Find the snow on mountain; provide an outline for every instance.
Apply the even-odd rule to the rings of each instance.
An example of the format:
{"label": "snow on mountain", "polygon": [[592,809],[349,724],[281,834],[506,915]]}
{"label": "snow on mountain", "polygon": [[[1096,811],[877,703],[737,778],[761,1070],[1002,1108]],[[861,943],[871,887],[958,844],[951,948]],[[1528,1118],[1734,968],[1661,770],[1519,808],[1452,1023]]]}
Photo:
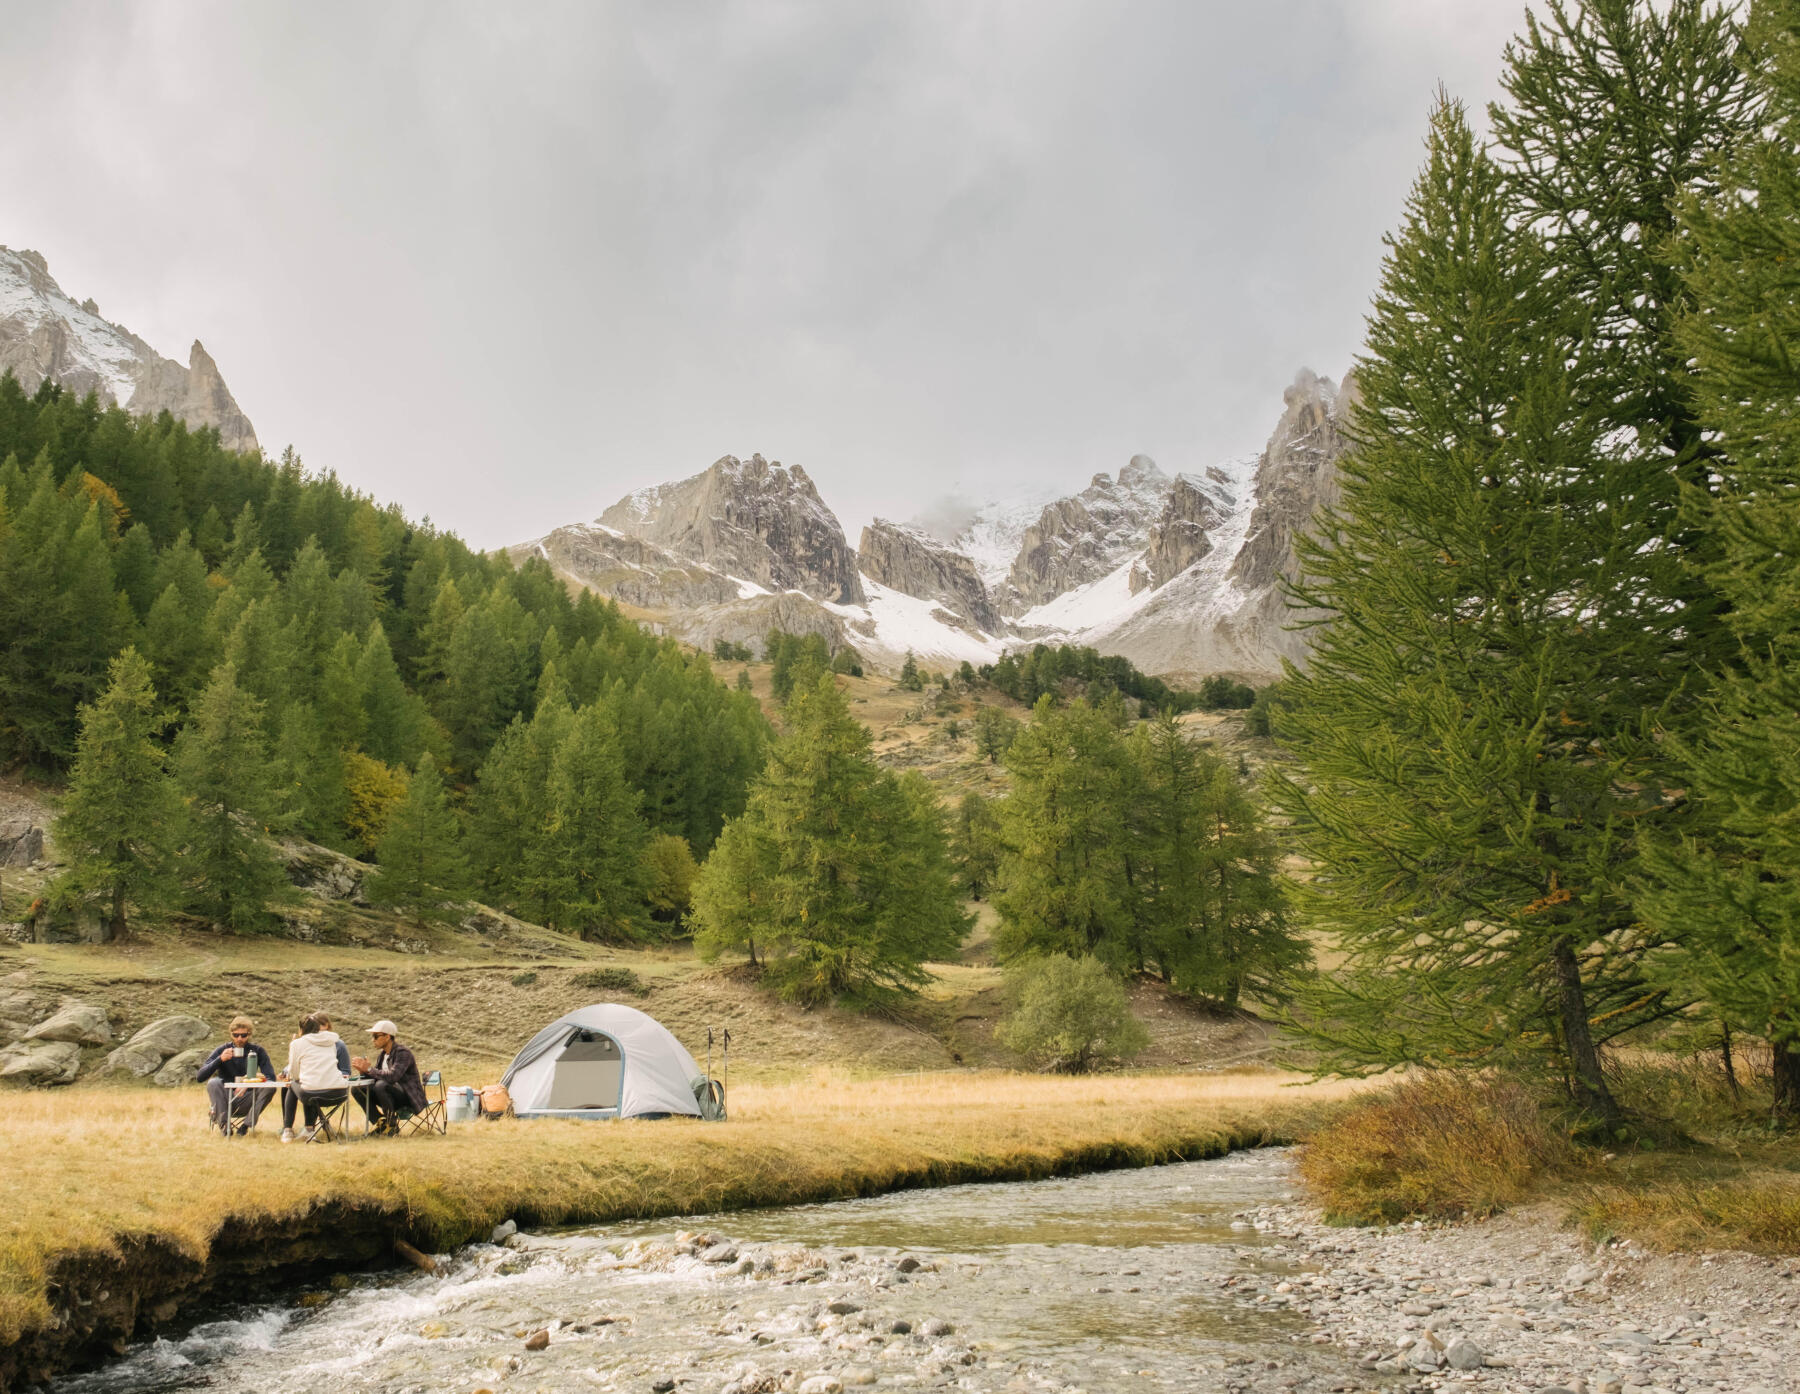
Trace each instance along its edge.
{"label": "snow on mountain", "polygon": [[0,372],[11,370],[25,390],[32,393],[46,377],[81,397],[90,392],[142,416],[168,410],[193,427],[214,427],[228,450],[257,450],[255,431],[226,387],[213,360],[197,340],[191,348],[188,367],[162,356],[129,330],[104,319],[92,299],[76,304],[49,274],[45,258],[37,252],[0,247]]}
{"label": "snow on mountain", "polygon": [[632,604],[652,625],[704,648],[721,638],[758,648],[770,627],[822,635],[831,645],[850,644],[877,670],[896,670],[910,651],[928,668],[992,662],[1009,649],[1069,642],[1127,656],[1143,670],[1189,682],[1219,672],[1263,682],[1278,675],[1283,658],[1304,658],[1306,638],[1292,630],[1280,584],[1294,566],[1293,539],[1319,505],[1336,497],[1336,461],[1345,446],[1340,423],[1354,392],[1303,370],[1284,396],[1285,411],[1262,454],[1171,477],[1144,455],[1065,498],[990,503],[975,509],[938,506],[934,525],[873,521],[854,552],[803,470],[727,456],[699,476],[627,495],[595,524],[575,525],[511,550],[545,554],[563,576]]}

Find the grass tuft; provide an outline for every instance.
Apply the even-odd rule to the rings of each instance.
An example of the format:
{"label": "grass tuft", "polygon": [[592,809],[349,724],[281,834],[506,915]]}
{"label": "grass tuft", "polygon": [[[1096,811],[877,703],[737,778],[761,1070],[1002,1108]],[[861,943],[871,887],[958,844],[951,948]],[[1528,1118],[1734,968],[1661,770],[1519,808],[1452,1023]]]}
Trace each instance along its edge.
{"label": "grass tuft", "polygon": [[635,972],[629,968],[605,967],[575,973],[571,979],[572,985],[581,988],[612,992],[629,993],[640,998],[648,995],[649,990]]}
{"label": "grass tuft", "polygon": [[1508,1081],[1428,1074],[1410,1078],[1379,1094],[1358,1101],[1311,1138],[1300,1160],[1300,1170],[1332,1223],[1360,1224],[1490,1215],[1529,1196],[1543,1175],[1573,1164],[1576,1150],[1546,1119],[1535,1098],[1522,1086]]}

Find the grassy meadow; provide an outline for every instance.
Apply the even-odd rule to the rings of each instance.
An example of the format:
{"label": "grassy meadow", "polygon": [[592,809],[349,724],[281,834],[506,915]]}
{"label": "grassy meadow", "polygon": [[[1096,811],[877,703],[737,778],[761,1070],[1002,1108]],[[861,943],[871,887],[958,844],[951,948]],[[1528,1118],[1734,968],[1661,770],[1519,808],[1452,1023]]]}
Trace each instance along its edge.
{"label": "grassy meadow", "polygon": [[966,1071],[871,1081],[823,1070],[808,1078],[734,1088],[729,1122],[711,1125],[681,1120],[597,1124],[551,1120],[460,1123],[442,1138],[369,1139],[328,1146],[281,1145],[273,1128],[240,1142],[207,1131],[194,1092],[86,1087],[10,1094],[0,1162],[12,1195],[31,1199],[0,1216],[0,1345],[51,1320],[49,1287],[58,1264],[79,1255],[116,1255],[127,1267],[134,1237],[154,1235],[201,1261],[224,1224],[277,1226],[333,1203],[385,1217],[396,1235],[430,1249],[464,1242],[509,1216],[534,1226],[692,1213],[847,1197],[924,1184],[1029,1178],[1106,1166],[1140,1165],[1216,1155],[1234,1147],[1293,1139],[1341,1105],[1354,1086],[1308,1084],[1271,1072],[1067,1078]]}

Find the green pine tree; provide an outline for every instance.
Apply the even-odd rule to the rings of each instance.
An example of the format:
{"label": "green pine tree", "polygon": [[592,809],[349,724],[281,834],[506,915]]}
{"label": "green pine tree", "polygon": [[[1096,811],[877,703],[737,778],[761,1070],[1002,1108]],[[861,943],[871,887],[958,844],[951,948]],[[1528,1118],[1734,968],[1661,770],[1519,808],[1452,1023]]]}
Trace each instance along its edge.
{"label": "green pine tree", "polygon": [[1031,721],[1010,745],[1005,762],[1014,779],[1012,794],[998,805],[1004,850],[999,878],[1005,889],[993,898],[1002,921],[995,939],[1006,957],[1031,954],[1097,955],[1118,973],[1143,967],[1133,925],[1128,877],[1129,849],[1124,831],[1134,777],[1121,734],[1111,721],[1081,698],[1059,710],[1047,694],[1039,699]]}
{"label": "green pine tree", "polygon": [[924,679],[913,653],[909,649],[905,654],[901,672],[898,681],[899,688],[908,691],[923,691]]}
{"label": "green pine tree", "polygon": [[174,856],[180,833],[181,802],[165,770],[165,755],[157,737],[168,719],[159,709],[148,662],[129,647],[111,662],[109,687],[95,702],[82,707],[80,735],[65,808],[54,829],[58,848],[71,865],[64,884],[77,895],[96,895],[106,903],[113,937],[126,935],[128,904],[141,913],[162,907],[169,897]]}
{"label": "green pine tree", "polygon": [[1761,131],[1741,142],[1718,167],[1719,193],[1691,195],[1682,207],[1682,268],[1695,309],[1682,324],[1681,347],[1696,363],[1695,395],[1702,421],[1718,433],[1720,487],[1706,519],[1722,543],[1722,559],[1709,576],[1728,600],[1740,665],[1723,676],[1709,733],[1688,745],[1690,790],[1700,801],[1702,828],[1651,858],[1655,881],[1643,900],[1650,917],[1681,943],[1669,966],[1678,982],[1696,982],[1724,1021],[1762,1036],[1772,1045],[1776,1112],[1800,1119],[1800,574],[1793,563],[1800,550],[1800,416],[1800,192],[1800,5],[1796,0],[1759,0],[1751,18],[1747,69],[1766,104]]}
{"label": "green pine tree", "polygon": [[1659,808],[1662,760],[1652,727],[1682,684],[1672,554],[1652,544],[1658,519],[1642,483],[1657,451],[1612,429],[1606,364],[1575,351],[1589,337],[1588,306],[1563,296],[1542,242],[1517,220],[1501,174],[1477,147],[1460,108],[1445,102],[1433,116],[1427,161],[1386,259],[1350,428],[1355,447],[1341,467],[1343,504],[1315,519],[1316,538],[1302,541],[1298,600],[1324,613],[1307,670],[1284,679],[1294,703],[1276,732],[1297,758],[1274,786],[1317,873],[1304,903],[1347,960],[1301,1016],[1330,1067],[1357,1072],[1412,1062],[1453,1067],[1539,1059],[1567,1081],[1574,1099],[1610,1121],[1619,1111],[1601,1067],[1600,1044],[1670,1008],[1640,977],[1643,937],[1622,885],[1633,870],[1642,821]]}
{"label": "green pine tree", "polygon": [[232,664],[221,663],[194,705],[190,721],[176,741],[173,765],[176,782],[187,802],[186,841],[181,868],[188,908],[221,928],[244,932],[268,926],[271,907],[292,899],[292,891],[267,834],[289,814],[278,801],[277,784],[262,728],[262,704],[240,686]]}
{"label": "green pine tree", "polygon": [[424,928],[427,922],[452,918],[455,904],[468,894],[470,882],[468,867],[460,847],[460,835],[456,817],[449,805],[443,780],[429,751],[421,756],[407,786],[406,796],[390,815],[377,847],[379,870],[369,878],[367,893],[371,903],[404,909],[417,927]]}
{"label": "green pine tree", "polygon": [[545,791],[543,820],[525,849],[525,897],[546,924],[590,939],[617,941],[643,938],[647,932],[645,847],[650,833],[638,813],[641,794],[626,781],[617,730],[605,709],[592,705],[571,716],[550,764]]}
{"label": "green pine tree", "polygon": [[1309,948],[1291,926],[1279,872],[1279,849],[1236,775],[1221,757],[1189,740],[1170,712],[1134,732],[1130,748],[1139,768],[1139,793],[1131,822],[1136,836],[1131,886],[1148,965],[1179,990],[1212,998],[1234,1010],[1248,990],[1265,1004],[1283,998],[1287,979],[1309,961]]}
{"label": "green pine tree", "polygon": [[741,816],[728,824],[702,869],[694,894],[697,947],[708,956],[730,949],[760,950],[775,988],[790,1000],[820,1002],[839,997],[878,998],[925,982],[922,963],[954,953],[968,927],[955,888],[941,816],[923,779],[900,780],[873,762],[869,732],[852,717],[831,675],[822,673],[807,690],[797,687],[787,706],[787,732],[778,740]]}

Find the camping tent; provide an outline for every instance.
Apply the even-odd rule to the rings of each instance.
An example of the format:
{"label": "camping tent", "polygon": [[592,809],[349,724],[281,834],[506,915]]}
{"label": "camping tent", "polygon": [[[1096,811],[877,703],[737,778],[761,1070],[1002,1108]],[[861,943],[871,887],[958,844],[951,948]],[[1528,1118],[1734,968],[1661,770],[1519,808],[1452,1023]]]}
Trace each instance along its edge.
{"label": "camping tent", "polygon": [[676,1114],[702,1116],[695,1086],[705,1079],[693,1057],[665,1027],[643,1012],[619,1004],[596,1004],[572,1011],[538,1032],[515,1057],[502,1079],[518,1116],[605,1118]]}

